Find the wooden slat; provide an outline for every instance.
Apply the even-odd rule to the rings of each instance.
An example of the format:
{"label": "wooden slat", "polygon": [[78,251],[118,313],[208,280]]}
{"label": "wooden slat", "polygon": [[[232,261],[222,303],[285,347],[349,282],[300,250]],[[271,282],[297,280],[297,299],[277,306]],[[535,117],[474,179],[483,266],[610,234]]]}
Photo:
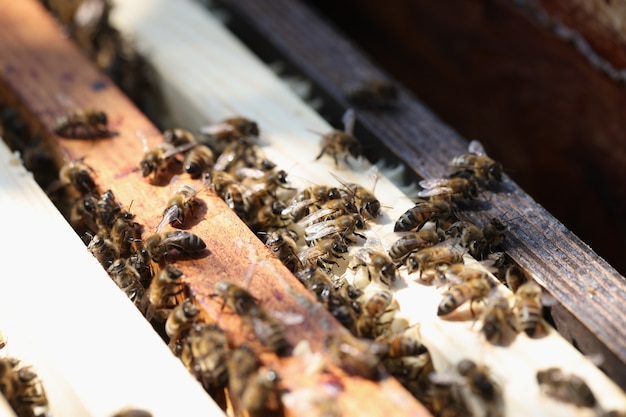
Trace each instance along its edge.
{"label": "wooden slat", "polygon": [[[119,201],[130,205],[148,234],[155,230],[169,195],[168,187],[155,187],[142,178],[136,167],[143,153],[142,136],[152,145],[161,142],[160,134],[137,109],[61,35],[51,20],[35,1],[3,2],[3,13],[0,17],[0,60],[4,63],[0,73],[3,83],[3,97],[12,97],[11,103],[46,137],[50,139],[67,159],[82,157],[97,172],[96,179],[101,187],[111,188]],[[252,266],[254,278],[250,284],[250,291],[274,310],[302,315],[305,322],[289,327],[288,338],[293,345],[303,339],[307,339],[314,350],[319,351],[327,334],[346,331],[326,312],[309,308],[311,298],[279,261],[271,257],[267,249],[217,197],[206,194],[201,197],[206,205],[205,218],[190,230],[204,239],[211,253],[201,259],[176,262],[190,282],[191,288],[207,309],[208,314],[219,315],[229,334],[238,342],[247,339],[234,315],[217,312],[217,303],[201,296],[214,292],[211,284],[222,277],[241,281]],[[394,379],[386,378],[379,383],[344,374],[329,364],[330,378],[337,378],[341,387],[336,399],[347,415],[367,404],[369,415],[425,415],[429,414]],[[118,134],[113,138],[94,141],[64,140],[51,134],[55,118],[71,109],[68,103],[81,108],[94,107],[105,109],[110,119],[110,128]],[[301,370],[305,368],[305,359],[294,357],[281,361],[269,354],[262,358],[277,367],[285,388],[295,393],[301,385],[318,381],[323,375],[311,375],[303,381]],[[171,404],[180,404],[180,397],[160,395],[163,401],[172,400]],[[296,289],[296,296],[289,293],[290,289]],[[309,302],[303,305],[302,297]],[[201,413],[202,407],[193,410]],[[170,383],[163,386],[172,388]]]}
{"label": "wooden slat", "polygon": [[[626,386],[626,376],[621,365],[626,361],[626,335],[622,330],[626,324],[626,311],[619,306],[626,295],[626,280],[613,268],[525,193],[506,176],[501,192],[488,195],[492,206],[487,210],[471,213],[471,217],[484,222],[493,217],[512,218],[506,250],[508,255],[528,271],[615,355],[617,360],[608,360],[602,368],[623,386]],[[269,57],[283,59],[311,80],[327,98],[327,109],[336,119],[349,105],[343,95],[343,88],[358,80],[383,77],[387,76],[336,31],[300,2],[288,1],[258,2],[246,0],[235,1],[222,1],[233,14],[232,27],[240,36]],[[448,160],[466,150],[467,144],[457,133],[444,125],[410,93],[402,90],[396,111],[381,112],[362,110],[358,116],[357,133],[362,133],[361,137],[373,137],[380,141],[424,179],[445,176]],[[374,140],[370,145],[373,155],[381,144]]]}
{"label": "wooden slat", "polygon": [[[313,162],[318,149],[318,137],[309,131],[327,131],[331,128],[291,93],[256,59],[235,39],[227,35],[217,23],[187,3],[172,4],[158,1],[140,1],[131,5],[118,1],[114,20],[117,28],[138,42],[140,51],[146,54],[162,80],[169,105],[173,110],[177,124],[194,130],[201,124],[237,114],[245,115],[259,121],[263,132],[264,151],[279,167],[288,169],[290,178],[298,185],[304,179],[316,184],[335,183],[327,173],[334,172],[348,181],[367,183],[366,164],[351,170],[339,168],[325,158]],[[539,367],[558,366],[567,369],[576,369],[603,397],[600,401],[603,407],[623,407],[626,400],[623,393],[581,355],[554,332],[539,341],[520,336],[507,348],[487,346],[477,334],[472,321],[441,320],[434,316],[440,297],[439,290],[414,283],[403,274],[404,282],[394,289],[402,314],[419,327],[423,340],[433,355],[437,369],[443,370],[467,356],[490,367],[495,377],[505,388],[506,415],[554,415],[591,414],[592,410],[574,410],[570,407],[538,400],[528,401],[531,396],[539,395],[534,373]],[[369,231],[385,239],[392,235],[393,221],[412,203],[383,177],[376,187],[376,192],[384,205],[384,214]],[[522,402],[519,392],[527,393]],[[187,22],[184,28],[175,22]],[[273,308],[283,309],[278,302]]]}
{"label": "wooden slat", "polygon": [[[130,406],[149,410],[153,416],[174,416],[184,406],[186,415],[220,415],[219,408],[172,355],[151,327],[109,278],[98,262],[86,251],[82,242],[13,153],[0,141],[0,215],[7,220],[4,226],[5,239],[0,242],[0,252],[5,263],[0,292],[0,322],[7,342],[0,354],[18,358],[24,366],[32,365],[46,390],[52,416],[110,416],[122,409]],[[171,383],[173,379],[180,390],[172,399]]]}

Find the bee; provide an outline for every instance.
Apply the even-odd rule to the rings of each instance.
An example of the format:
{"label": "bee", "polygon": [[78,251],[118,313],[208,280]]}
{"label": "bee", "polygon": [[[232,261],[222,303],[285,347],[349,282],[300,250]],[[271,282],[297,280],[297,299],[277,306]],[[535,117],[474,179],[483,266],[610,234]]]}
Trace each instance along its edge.
{"label": "bee", "polygon": [[451,160],[449,164],[452,176],[462,175],[465,173],[469,173],[474,177],[483,182],[491,182],[495,181],[500,182],[502,178],[503,167],[500,163],[487,156],[482,144],[476,140],[470,142],[468,149],[469,152],[456,157]]}
{"label": "bee", "polygon": [[451,286],[443,295],[443,297],[438,307],[437,314],[439,316],[443,316],[449,314],[469,300],[472,303],[487,296],[493,287],[491,281],[483,277],[477,277],[464,282]]}
{"label": "bee", "polygon": [[154,179],[170,168],[175,163],[180,163],[181,161],[177,159],[178,155],[194,147],[196,143],[189,143],[177,146],[165,142],[146,149],[142,158],[139,164],[140,169],[143,177],[147,177],[152,174]]}
{"label": "bee", "polygon": [[49,405],[46,393],[42,383],[38,376],[31,366],[19,366],[19,360],[8,357],[4,357],[0,359],[0,390],[18,416],[45,416],[49,414]]}
{"label": "bee", "polygon": [[348,252],[348,247],[340,237],[336,236],[319,240],[312,246],[300,252],[299,259],[304,266],[312,266],[317,265],[321,267],[325,267],[330,264],[336,265],[337,263],[334,259],[344,259],[340,254]]}
{"label": "bee", "polygon": [[535,334],[541,321],[542,313],[542,288],[532,280],[528,280],[517,288],[515,295],[515,304],[514,306],[518,328],[526,333],[530,338]]}
{"label": "bee", "polygon": [[348,87],[345,91],[346,98],[351,102],[361,107],[376,108],[388,108],[392,107],[396,104],[398,97],[398,91],[397,87],[388,81],[376,79],[372,79]]}
{"label": "bee", "polygon": [[502,345],[508,340],[510,329],[515,329],[512,319],[513,317],[511,308],[508,299],[494,288],[488,298],[487,304],[481,313],[480,320],[482,325],[480,331],[491,344]]}
{"label": "bee", "polygon": [[523,271],[519,267],[515,265],[510,265],[512,266],[508,267],[505,273],[505,280],[507,285],[511,291],[511,292],[516,293],[518,289],[523,283],[527,281],[527,279]]}
{"label": "bee", "polygon": [[226,279],[218,280],[214,285],[215,294],[211,296],[219,296],[223,302],[222,307],[227,306],[233,311],[241,316],[256,315],[261,308],[256,298],[250,294],[248,290],[233,282]]}
{"label": "bee", "polygon": [[316,160],[319,160],[325,153],[332,157],[336,165],[338,165],[338,157],[342,156],[346,165],[350,166],[348,159],[351,156],[356,159],[360,158],[363,154],[362,146],[358,139],[352,134],[356,117],[354,111],[350,109],[344,113],[342,120],[344,125],[344,131],[334,130],[326,134],[322,135],[320,143],[321,149],[320,153],[317,155]]}
{"label": "bee", "polygon": [[120,256],[125,257],[130,255],[133,243],[140,241],[142,227],[138,222],[134,221],[135,215],[129,211],[123,210],[116,217],[110,230],[109,237],[113,244],[119,248]]}
{"label": "bee", "polygon": [[286,337],[283,326],[278,321],[278,320],[271,316],[264,310],[261,309],[251,310],[251,314],[242,317],[244,321],[250,324],[256,336],[262,344],[270,349],[279,356],[283,356],[287,355],[290,349],[290,345]]}
{"label": "bee", "polygon": [[234,117],[223,120],[221,123],[201,127],[200,131],[204,134],[208,135],[213,138],[219,143],[227,143],[238,142],[246,145],[247,146],[251,145],[253,140],[259,137],[260,131],[258,124],[253,120],[243,117]]}
{"label": "bee", "polygon": [[283,203],[277,200],[274,200],[270,203],[262,206],[258,210],[252,217],[250,221],[250,226],[253,230],[258,231],[268,230],[284,226],[287,219],[283,212],[286,207]]}
{"label": "bee", "polygon": [[390,335],[386,335],[376,338],[376,342],[383,346],[379,355],[382,356],[392,358],[398,358],[412,356],[417,356],[426,353],[427,351],[426,347],[416,338],[409,335],[404,332],[402,333],[395,333]]}
{"label": "bee", "polygon": [[507,230],[508,226],[505,222],[501,220],[496,218],[492,218],[489,223],[482,227],[482,233],[487,244],[489,252],[492,252],[494,249],[498,249],[502,244],[504,242],[505,236],[504,232]]}
{"label": "bee", "polygon": [[143,246],[138,250],[143,259],[159,263],[164,260],[169,251],[176,250],[188,256],[193,256],[198,254],[206,248],[205,242],[199,237],[191,232],[177,230],[157,233],[144,240]]}
{"label": "bee", "polygon": [[366,237],[362,234],[356,232],[356,229],[365,229],[365,223],[360,215],[348,214],[336,218],[313,224],[305,229],[305,240],[308,242],[314,242],[321,239],[330,238],[334,236],[340,236],[345,242],[352,243],[350,237],[354,235],[366,240]]}
{"label": "bee", "polygon": [[95,172],[90,166],[84,163],[84,158],[78,158],[63,165],[59,172],[59,177],[60,185],[72,185],[80,194],[84,196],[88,194],[97,194],[97,187],[93,175]]}
{"label": "bee", "polygon": [[306,216],[311,213],[311,209],[315,209],[322,205],[328,201],[342,198],[338,188],[321,185],[316,185],[305,188],[297,194],[283,212],[283,214],[290,216],[294,222],[298,222]]}
{"label": "bee", "polygon": [[389,250],[389,255],[393,261],[403,261],[407,255],[416,250],[418,250],[435,245],[440,241],[439,234],[433,229],[424,229],[414,232],[408,232],[404,234],[397,240],[393,243]]}
{"label": "bee", "polygon": [[192,132],[188,130],[180,128],[176,128],[172,129],[168,129],[163,132],[163,142],[176,147],[189,144],[196,144],[197,140]]}
{"label": "bee", "polygon": [[184,171],[190,175],[194,179],[200,178],[203,172],[213,167],[215,163],[215,156],[213,151],[209,146],[202,144],[198,144],[188,152],[184,160],[183,165]]}
{"label": "bee", "polygon": [[109,189],[100,195],[96,203],[96,223],[100,232],[107,233],[110,229],[121,209],[120,205],[115,199],[113,192]]}
{"label": "bee", "polygon": [[[172,196],[168,201],[164,210],[162,219],[157,226],[157,232],[160,232],[166,224],[170,224],[176,222],[181,225],[185,222],[186,218],[193,213],[193,206],[198,203],[195,199],[198,190],[192,184],[184,183],[178,186]],[[176,178],[173,178],[172,183],[176,182]]]}
{"label": "bee", "polygon": [[246,345],[241,345],[232,351],[228,364],[229,381],[228,386],[229,394],[233,402],[235,416],[241,416],[245,412],[252,417],[269,416],[280,416],[284,413],[279,386],[280,378],[275,371],[261,367],[260,362],[252,350]]}
{"label": "bee", "polygon": [[108,268],[113,264],[113,262],[120,257],[119,249],[110,239],[106,238],[99,234],[95,234],[92,238],[87,247],[87,248],[106,270]]}
{"label": "bee", "polygon": [[205,390],[215,399],[219,399],[218,403],[224,410],[226,407],[226,401],[224,390],[228,384],[228,370],[227,361],[228,343],[226,335],[222,329],[214,324],[196,323],[190,330],[184,341],[181,351],[181,360],[190,371],[202,385]]}
{"label": "bee", "polygon": [[420,197],[433,197],[450,199],[453,203],[464,202],[477,198],[478,194],[478,188],[476,182],[472,179],[457,177],[452,178],[436,178],[421,180],[418,184],[424,189],[416,194]]}
{"label": "bee", "polygon": [[165,332],[169,339],[169,346],[173,352],[177,353],[176,345],[186,332],[196,324],[200,314],[200,310],[192,300],[191,298],[186,298],[183,302],[179,304],[171,310],[165,322]]}
{"label": "bee", "polygon": [[579,407],[594,407],[597,402],[595,396],[585,381],[577,375],[569,374],[564,373],[561,369],[553,367],[547,369],[541,370],[536,373],[536,379],[543,393],[560,401],[571,403]]}
{"label": "bee", "polygon": [[231,175],[227,173],[213,169],[213,170],[205,172],[204,179],[210,191],[211,191],[221,198],[240,218],[245,219],[246,217],[246,205],[243,194],[243,189],[240,183]]}
{"label": "bee", "polygon": [[371,282],[373,277],[390,287],[397,278],[397,272],[396,265],[387,253],[381,250],[377,250],[366,246],[355,251],[356,264],[354,266],[355,269],[361,266],[367,267],[368,277]]}
{"label": "bee", "polygon": [[427,269],[438,269],[444,266],[463,263],[464,250],[457,245],[452,243],[448,240],[438,244],[421,249],[408,255],[405,262],[409,273],[417,271],[421,272]]}
{"label": "bee", "polygon": [[108,128],[108,120],[107,115],[104,111],[93,109],[83,109],[69,112],[65,115],[58,117],[54,126],[54,132],[60,136],[70,138],[93,138],[108,137],[112,135]]}
{"label": "bee", "polygon": [[118,259],[109,266],[110,267],[106,270],[110,277],[144,316],[150,316],[148,299],[145,296],[145,289],[141,283],[139,272],[128,262],[124,259]]}
{"label": "bee", "polygon": [[185,285],[181,280],[183,273],[177,268],[172,265],[166,265],[153,279],[148,289],[148,298],[152,307],[156,309],[167,308],[171,308],[178,304],[175,300],[172,301],[173,298],[181,294],[185,291]]}
{"label": "bee", "polygon": [[100,229],[96,222],[96,208],[98,199],[92,194],[87,194],[77,199],[70,209],[70,224],[78,231],[95,233]]}
{"label": "bee", "polygon": [[148,411],[140,409],[133,408],[129,408],[120,411],[114,414],[112,417],[152,417],[152,414]]}
{"label": "bee", "polygon": [[297,234],[289,229],[284,231],[277,231],[270,233],[265,243],[265,244],[270,250],[292,273],[302,268],[302,263],[298,257]]}
{"label": "bee", "polygon": [[457,370],[461,376],[463,376],[471,392],[476,395],[487,403],[494,404],[498,401],[500,393],[500,389],[496,383],[490,378],[488,369],[484,366],[480,366],[468,359],[463,359],[457,365]]}
{"label": "bee", "polygon": [[352,201],[341,198],[342,199],[336,199],[330,200],[322,204],[318,209],[313,211],[298,221],[298,225],[305,228],[311,225],[336,219],[341,216],[348,215],[355,215],[355,221],[358,220],[363,224],[359,224],[359,228],[364,228],[364,225],[362,217],[357,217],[357,211],[356,207],[352,202]]}
{"label": "bee", "polygon": [[381,366],[380,359],[377,353],[375,342],[365,339],[360,339],[344,333],[340,335],[332,335],[327,337],[325,341],[325,348],[335,364],[351,375],[357,375],[370,380],[379,380],[381,373]]}
{"label": "bee", "polygon": [[[379,319],[386,313],[395,310],[392,306],[394,299],[392,293],[386,290],[381,291],[378,291],[372,295],[363,303],[362,308],[363,309],[357,321],[356,325],[357,335],[359,336],[373,339],[379,336],[384,325]],[[397,302],[395,306],[397,309]]]}
{"label": "bee", "polygon": [[397,220],[394,226],[394,232],[420,230],[427,221],[444,221],[450,219],[453,215],[453,203],[440,199],[435,199],[433,200],[426,200],[420,201],[414,206],[401,215]]}

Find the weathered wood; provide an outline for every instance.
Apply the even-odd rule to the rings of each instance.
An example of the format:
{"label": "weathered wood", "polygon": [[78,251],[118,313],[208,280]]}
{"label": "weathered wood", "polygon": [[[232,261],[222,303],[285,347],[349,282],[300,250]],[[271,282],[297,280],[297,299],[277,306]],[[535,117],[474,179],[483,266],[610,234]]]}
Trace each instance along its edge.
{"label": "weathered wood", "polygon": [[[506,252],[526,270],[531,272],[540,283],[623,362],[626,361],[626,335],[621,331],[626,323],[626,312],[619,306],[626,293],[626,282],[623,277],[507,177],[500,192],[488,195],[492,206],[488,210],[472,213],[472,217],[485,221],[493,217],[512,219]],[[342,89],[357,79],[386,77],[368,59],[332,28],[299,2],[281,1],[259,3],[251,1],[224,2],[233,15],[231,27],[241,38],[249,42],[269,57],[283,59],[311,80],[331,100],[326,107],[338,116],[348,105]],[[379,112],[362,110],[358,115],[357,132],[373,135],[423,178],[436,178],[447,174],[447,161],[466,150],[466,143],[458,134],[441,124],[437,118],[408,92],[402,90],[396,111]],[[623,366],[607,365],[603,368],[617,380],[623,380],[622,374]],[[593,302],[581,301],[587,298],[589,290],[593,290]],[[377,150],[380,142],[371,142],[370,146]]]}
{"label": "weathered wood", "polygon": [[[2,97],[10,102],[40,135],[51,142],[66,161],[81,157],[94,169],[97,183],[103,189],[111,189],[119,201],[132,207],[136,220],[145,226],[144,238],[153,232],[161,218],[163,206],[169,197],[168,187],[156,187],[143,178],[137,168],[143,152],[142,137],[151,146],[161,141],[160,133],[101,73],[96,70],[60,32],[41,7],[33,1],[3,3],[3,13],[0,17],[0,45]],[[177,261],[176,265],[183,271],[194,294],[210,315],[217,317],[236,342],[247,341],[247,332],[241,329],[241,322],[232,314],[220,311],[218,302],[206,296],[213,293],[212,283],[222,278],[243,281],[248,271],[255,273],[248,290],[274,311],[297,314],[303,318],[303,323],[288,328],[288,340],[294,346],[305,338],[315,351],[321,351],[325,335],[346,332],[327,312],[310,307],[311,297],[285,268],[219,198],[203,193],[204,209],[193,213],[198,222],[190,229],[205,241],[210,252],[200,259]],[[301,386],[324,377],[335,378],[341,389],[333,396],[347,414],[367,405],[369,415],[428,415],[425,409],[410,396],[395,380],[388,378],[375,382],[342,373],[337,367],[327,363],[325,374],[310,375],[305,382],[302,378],[307,359],[296,357],[279,360],[272,354],[263,354],[263,360],[275,366],[282,379],[282,387],[296,393]],[[118,134],[111,138],[96,140],[62,139],[52,133],[56,118],[75,107],[83,108],[97,107],[106,110],[110,120],[109,127]],[[161,394],[158,398],[172,405],[179,405],[178,396]],[[202,407],[196,407],[194,412],[206,412]],[[132,335],[127,335],[126,340],[132,344]],[[163,387],[172,389],[172,381]]]}

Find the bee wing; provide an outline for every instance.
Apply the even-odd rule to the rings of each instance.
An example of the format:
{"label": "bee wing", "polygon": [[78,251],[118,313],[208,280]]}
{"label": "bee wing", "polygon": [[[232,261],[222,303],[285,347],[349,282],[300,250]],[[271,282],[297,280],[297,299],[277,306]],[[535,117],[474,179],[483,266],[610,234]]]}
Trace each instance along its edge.
{"label": "bee wing", "polygon": [[463,378],[458,374],[451,371],[447,371],[443,372],[433,372],[429,374],[429,378],[431,382],[438,385],[445,386],[461,385],[463,382]]}
{"label": "bee wing", "polygon": [[371,255],[372,251],[369,249],[363,247],[361,248],[354,248],[353,252],[351,249],[352,255],[353,255],[358,259],[367,265],[371,264]]}
{"label": "bee wing", "polygon": [[473,140],[469,143],[468,150],[469,152],[480,156],[487,156],[487,154],[482,144],[482,143],[477,140]]}
{"label": "bee wing", "polygon": [[308,225],[317,224],[316,221],[320,219],[330,215],[336,212],[338,210],[329,208],[324,208],[326,209],[321,209],[314,212],[306,216],[299,221],[298,225],[305,227]]}
{"label": "bee wing", "polygon": [[238,159],[237,147],[227,147],[219,156],[216,161],[214,165],[214,169],[218,171],[225,171],[234,161]]}
{"label": "bee wing", "polygon": [[150,150],[150,146],[148,140],[146,136],[141,130],[137,130],[136,132],[136,136],[140,139],[142,146],[144,152],[148,152]]}
{"label": "bee wing", "polygon": [[287,326],[296,325],[300,324],[304,322],[305,316],[300,313],[291,312],[271,311],[271,315],[277,319],[282,323]]}
{"label": "bee wing", "polygon": [[283,215],[289,215],[294,212],[298,212],[298,211],[315,203],[315,199],[306,199],[308,200],[298,201],[294,202],[286,207],[281,213]]}
{"label": "bee wing", "polygon": [[354,109],[348,108],[342,117],[342,122],[344,126],[344,132],[348,134],[352,134],[354,129],[354,125],[356,120],[356,115]]}
{"label": "bee wing", "polygon": [[377,165],[372,165],[367,171],[367,176],[369,180],[370,184],[370,188],[373,192],[380,177],[380,171]]}
{"label": "bee wing", "polygon": [[317,246],[312,246],[305,249],[299,253],[298,257],[300,261],[302,264],[306,264],[308,260],[312,260],[322,256],[324,255],[324,252],[320,250]]}
{"label": "bee wing", "polygon": [[385,252],[381,239],[376,235],[375,234],[372,234],[368,235],[366,240],[364,244],[363,243],[363,248],[369,250],[381,252]]}
{"label": "bee wing", "polygon": [[332,224],[332,220],[316,223],[310,226],[305,229],[305,241],[312,241],[316,240],[341,232],[342,228],[339,227]]}
{"label": "bee wing", "polygon": [[433,179],[429,179],[421,180],[418,185],[425,189],[420,191],[416,194],[420,197],[430,197],[440,195],[450,194],[453,193],[453,189],[447,185],[449,180],[444,178],[437,178]]}
{"label": "bee wing", "polygon": [[235,127],[227,123],[216,123],[218,124],[206,125],[200,127],[200,131],[201,133],[209,135],[213,135],[225,132],[233,131]]}
{"label": "bee wing", "polygon": [[171,223],[178,219],[179,215],[179,210],[178,206],[174,205],[167,208],[165,211],[161,220],[157,226],[156,231],[157,233],[161,231],[166,225]]}
{"label": "bee wing", "polygon": [[197,143],[196,143],[190,142],[192,143],[187,143],[174,147],[172,147],[166,151],[163,155],[163,159],[167,159],[177,154],[183,153],[191,149],[197,145]]}

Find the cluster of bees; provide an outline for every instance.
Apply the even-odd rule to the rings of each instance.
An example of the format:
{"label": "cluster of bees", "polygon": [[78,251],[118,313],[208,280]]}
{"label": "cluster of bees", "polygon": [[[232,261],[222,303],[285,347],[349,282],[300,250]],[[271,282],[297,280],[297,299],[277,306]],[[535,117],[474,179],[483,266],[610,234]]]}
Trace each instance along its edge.
{"label": "cluster of bees", "polygon": [[[535,338],[542,333],[542,290],[514,266],[505,268],[501,249],[507,224],[497,218],[480,227],[463,218],[463,211],[473,206],[482,190],[496,187],[502,176],[502,166],[487,156],[479,142],[472,141],[467,153],[450,160],[451,174],[445,178],[422,180],[417,202],[396,220],[393,231],[401,236],[386,249],[377,238],[366,233],[383,208],[372,190],[337,178],[337,185],[311,185],[298,189],[287,178],[287,173],[266,158],[258,144],[259,128],[255,122],[240,116],[202,128],[199,135],[184,129],[165,130],[162,143],[146,149],[139,166],[142,175],[155,184],[170,178],[173,192],[155,234],[144,240],[132,214],[116,202],[111,191],[98,194],[91,170],[81,159],[70,162],[60,171],[60,183],[72,185],[81,196],[72,211],[72,222],[92,235],[88,248],[147,318],[164,322],[169,346],[220,405],[226,407],[225,388],[237,413],[245,410],[252,415],[282,414],[280,379],[275,370],[264,367],[248,345],[232,346],[222,328],[203,317],[181,280],[182,273],[171,263],[173,252],[195,257],[206,248],[200,237],[183,230],[161,231],[169,225],[184,230],[203,190],[221,197],[329,312],[350,332],[351,336],[329,336],[325,344],[327,352],[344,370],[375,380],[390,372],[438,416],[470,415],[478,406],[491,416],[503,413],[501,389],[484,366],[464,358],[451,373],[435,371],[417,330],[395,315],[399,308],[392,291],[402,269],[417,282],[445,288],[436,313],[440,317],[448,316],[467,303],[487,342],[506,346],[518,331]],[[214,296],[239,316],[263,345],[281,357],[292,353],[281,322],[264,309],[245,287],[224,279],[214,284]],[[550,369],[538,372],[537,380],[545,395],[580,406],[597,407],[594,395],[581,378]],[[322,136],[319,158],[330,156],[338,166],[362,155],[359,141],[351,134],[351,117],[347,117],[344,130],[335,130]],[[73,115],[60,119],[56,133],[91,136],[96,132],[107,133],[90,118]],[[364,271],[365,283],[349,282],[344,271]],[[512,302],[489,271],[496,272],[514,293]],[[185,182],[172,173],[186,173],[192,181]],[[474,303],[484,306],[477,317],[473,310]],[[479,261],[478,266],[467,263],[468,255]]]}

